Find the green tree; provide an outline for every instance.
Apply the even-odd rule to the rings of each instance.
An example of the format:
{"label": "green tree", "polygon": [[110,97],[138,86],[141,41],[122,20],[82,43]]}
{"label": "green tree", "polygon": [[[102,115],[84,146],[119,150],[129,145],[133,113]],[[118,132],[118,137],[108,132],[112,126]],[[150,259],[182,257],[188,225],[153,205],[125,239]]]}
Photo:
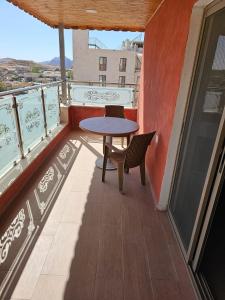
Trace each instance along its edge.
{"label": "green tree", "polygon": [[32,69],[32,73],[40,73],[40,69],[41,70],[39,66],[33,66]]}
{"label": "green tree", "polygon": [[6,87],[4,83],[0,81],[0,92],[7,90],[6,89]]}
{"label": "green tree", "polygon": [[67,77],[70,81],[71,80],[73,79],[73,75],[72,70],[68,70],[67,73]]}

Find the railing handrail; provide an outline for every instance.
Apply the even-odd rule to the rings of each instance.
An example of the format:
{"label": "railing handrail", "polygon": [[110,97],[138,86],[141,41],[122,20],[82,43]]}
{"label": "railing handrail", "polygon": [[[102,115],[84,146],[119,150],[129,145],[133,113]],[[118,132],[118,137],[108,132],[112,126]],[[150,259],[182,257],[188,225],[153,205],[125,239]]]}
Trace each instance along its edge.
{"label": "railing handrail", "polygon": [[[19,93],[37,89],[46,87],[58,85],[62,83],[64,81],[57,81],[53,82],[44,84],[37,84],[30,86],[21,88],[13,89],[1,92],[0,93],[0,98],[4,96],[11,95],[15,95]],[[83,83],[90,84],[101,84],[101,82],[97,81],[83,81],[71,80],[67,80],[68,83],[85,84]],[[138,85],[139,84],[129,83],[125,83],[125,87],[129,86],[133,87],[137,87]],[[118,86],[118,83],[107,82],[103,84],[106,86],[109,85],[114,85]]]}
{"label": "railing handrail", "polygon": [[14,89],[2,92],[0,92],[0,97],[10,95],[15,95],[19,93],[35,89],[57,85],[58,85],[63,82],[61,81],[57,81],[53,82],[44,84],[37,84],[32,86],[21,88]]}
{"label": "railing handrail", "polygon": [[[96,81],[81,81],[73,80],[69,80],[66,82],[73,83],[77,83],[77,84],[81,83],[96,84],[102,84],[102,82]],[[105,86],[110,85],[114,85],[118,86],[119,85],[118,81],[117,83],[113,82],[115,83],[111,82],[104,82],[104,83]],[[125,86],[134,86],[134,87],[138,85],[139,84],[131,83],[125,83]]]}

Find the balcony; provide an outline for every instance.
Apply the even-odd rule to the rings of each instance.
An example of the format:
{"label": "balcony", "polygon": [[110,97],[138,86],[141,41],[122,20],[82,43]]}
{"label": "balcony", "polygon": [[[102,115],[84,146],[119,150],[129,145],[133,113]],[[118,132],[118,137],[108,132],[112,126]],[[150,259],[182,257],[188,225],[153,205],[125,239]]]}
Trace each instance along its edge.
{"label": "balcony", "polygon": [[[102,156],[102,138],[94,135],[87,135],[78,130],[79,120],[85,117],[104,114],[104,104],[101,95],[106,92],[108,98],[104,96],[104,100],[115,102],[122,92],[127,117],[136,121],[136,109],[133,105],[133,87],[118,88],[114,86],[100,87],[95,84],[68,82],[67,86],[69,98],[69,126],[60,122],[60,108],[61,82],[52,84],[42,85],[1,93],[1,118],[2,122],[1,157],[6,157],[1,162],[1,204],[2,216],[0,224],[0,263],[1,271],[0,294],[3,299],[147,299],[195,299],[188,273],[166,214],[155,210],[154,202],[149,184],[145,187],[141,186],[138,170],[134,169],[125,178],[125,194],[118,193],[116,172],[106,172],[106,183],[101,183],[101,170],[95,166],[96,159]],[[115,138],[114,143],[121,144],[120,138]],[[89,90],[92,91],[92,98],[87,96]]]}
{"label": "balcony", "polygon": [[[101,170],[95,167],[95,160],[102,155],[102,140],[99,136],[87,135],[80,131],[74,130],[68,132],[48,158],[44,162],[30,179],[5,212],[1,219],[0,232],[1,250],[0,254],[1,272],[1,299],[108,299],[185,299],[190,300],[195,298],[189,275],[166,213],[156,211],[149,184],[145,187],[141,186],[138,170],[132,169],[129,175],[125,176],[124,195],[118,192],[116,171],[107,172],[105,184],[101,183]],[[116,139],[114,143],[119,144],[121,139]]]}
{"label": "balcony", "polygon": [[[123,1],[96,2],[88,1],[84,5],[80,0],[75,7],[72,1],[38,0],[34,3],[27,0],[9,0],[14,4],[46,24],[59,30],[61,82],[50,85],[39,85],[32,88],[0,94],[3,107],[0,111],[0,120],[6,120],[7,126],[1,125],[0,158],[0,298],[9,300],[36,299],[107,299],[139,300],[146,299],[180,299],[189,300],[201,298],[204,292],[199,290],[196,264],[196,250],[200,239],[196,230],[190,253],[183,250],[184,258],[179,247],[168,215],[166,211],[174,184],[175,174],[187,110],[188,96],[191,87],[186,88],[186,92],[178,94],[179,85],[191,80],[194,71],[184,69],[185,78],[181,77],[191,12],[194,0],[187,0],[185,7],[178,1],[149,0],[140,2],[135,0],[130,5]],[[144,58],[141,73],[140,87],[127,85],[121,88],[114,84],[106,84],[66,81],[65,63],[64,32],[67,28],[134,31],[146,31]],[[85,118],[104,115],[105,103],[125,105],[125,117],[140,123],[140,133],[156,130],[157,134],[147,154],[146,170],[149,176],[146,187],[141,186],[138,170],[134,169],[125,178],[124,194],[118,193],[117,172],[107,172],[105,184],[101,183],[101,170],[95,167],[95,160],[102,156],[102,138],[79,131],[79,121]],[[194,58],[190,65],[196,66],[197,51],[190,53],[189,45],[187,59]],[[202,16],[207,16],[200,0],[198,6],[194,6],[193,13],[201,7]],[[204,32],[199,20],[195,24],[194,32]],[[192,208],[189,204],[183,208],[189,213]],[[114,139],[114,143],[121,146],[121,139]],[[198,40],[196,48],[200,49]]]}

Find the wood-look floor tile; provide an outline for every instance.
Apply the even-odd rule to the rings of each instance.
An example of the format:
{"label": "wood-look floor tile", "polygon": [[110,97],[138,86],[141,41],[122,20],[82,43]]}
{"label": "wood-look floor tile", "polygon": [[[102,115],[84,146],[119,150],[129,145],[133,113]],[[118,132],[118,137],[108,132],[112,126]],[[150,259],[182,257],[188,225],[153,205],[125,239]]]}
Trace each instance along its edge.
{"label": "wood-look floor tile", "polygon": [[80,230],[78,242],[75,249],[74,257],[71,263],[69,276],[65,292],[64,299],[70,299],[70,295],[73,295],[73,299],[81,299],[92,300],[94,296],[94,287],[97,269],[97,265],[99,253],[100,231],[98,227],[92,226],[86,226]]}
{"label": "wood-look floor tile", "polygon": [[169,249],[164,236],[164,232],[162,231],[161,227],[156,225],[155,223],[155,227],[144,227],[144,232],[146,244],[147,253],[149,262],[149,266],[150,270],[151,278],[158,279],[176,279],[176,277],[175,268],[170,254]]}
{"label": "wood-look floor tile", "polygon": [[42,274],[39,278],[37,285],[35,289],[32,297],[31,300],[71,300],[76,298],[73,298],[73,295],[70,295],[70,298],[65,298],[64,296],[67,284],[67,278],[63,276],[43,275]]}
{"label": "wood-look floor tile", "polygon": [[93,175],[93,170],[92,172],[80,170],[75,170],[75,171],[71,176],[69,181],[71,186],[70,190],[74,192],[75,191],[89,191],[89,190],[91,186],[91,182]]}
{"label": "wood-look floor tile", "polygon": [[79,238],[79,230],[80,228],[78,224],[72,223],[61,223],[59,226],[51,246],[41,273],[47,275],[51,274],[52,275],[67,275],[70,270],[70,266],[73,259],[76,246],[77,242]]}
{"label": "wood-look floor tile", "polygon": [[196,296],[189,276],[187,267],[185,264],[184,259],[182,256],[181,250],[177,247],[180,247],[176,244],[177,245],[169,245],[169,249],[174,263],[177,277],[178,286],[179,286],[182,297],[183,300],[192,300],[196,299]]}
{"label": "wood-look floor tile", "polygon": [[80,224],[82,223],[82,219],[85,211],[86,201],[87,203],[86,193],[78,192],[72,192],[69,194],[69,198],[68,200],[64,205],[64,211],[62,217],[61,222],[72,222]]}
{"label": "wood-look floor tile", "polygon": [[118,199],[113,199],[110,197],[106,197],[106,198],[102,206],[102,223],[105,225],[115,225],[121,227],[122,215],[122,203],[118,202]]}
{"label": "wood-look floor tile", "polygon": [[151,282],[148,263],[144,247],[144,241],[140,240],[137,242],[129,242],[125,240],[123,244],[124,278],[124,300],[149,300],[153,299],[152,283]]}
{"label": "wood-look floor tile", "polygon": [[99,258],[98,263],[98,267],[96,276],[95,291],[95,295],[94,299],[105,300],[123,299],[123,277],[122,254],[122,237],[121,230],[118,226],[110,225],[105,225],[102,230],[102,237],[100,241]]}
{"label": "wood-look floor tile", "polygon": [[122,221],[123,235],[126,240],[134,241],[138,242],[140,238],[141,239],[143,240],[143,233],[142,226],[140,218],[140,213],[139,208],[136,202],[131,200],[133,200],[134,199],[129,199],[124,201],[122,208]]}
{"label": "wood-look floor tile", "polygon": [[163,279],[159,280],[153,279],[152,282],[154,295],[154,299],[157,300],[179,300],[183,299],[176,281],[169,279]]}
{"label": "wood-look floor tile", "polygon": [[61,222],[71,222],[80,224],[84,223],[87,225],[96,225],[100,223],[101,216],[102,212],[102,208],[101,201],[97,201],[93,202],[88,200],[92,197],[89,193],[85,192],[71,192],[69,195],[69,199],[66,204],[65,202],[65,207],[62,218]]}
{"label": "wood-look floor tile", "polygon": [[52,237],[50,236],[40,236],[23,271],[17,284],[12,295],[12,298],[27,299],[31,299],[32,295],[40,274],[49,250],[52,242]]}
{"label": "wood-look floor tile", "polygon": [[158,212],[159,219],[162,227],[165,233],[165,235],[167,242],[168,245],[175,245],[177,243],[176,240],[171,224],[169,220],[169,218],[167,212]]}

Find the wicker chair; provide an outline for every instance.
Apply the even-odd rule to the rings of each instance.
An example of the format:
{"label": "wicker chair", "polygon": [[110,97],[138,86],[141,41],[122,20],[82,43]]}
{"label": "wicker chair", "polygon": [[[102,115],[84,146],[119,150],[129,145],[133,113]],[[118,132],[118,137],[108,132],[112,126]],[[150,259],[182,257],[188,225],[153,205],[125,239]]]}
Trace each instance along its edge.
{"label": "wicker chair", "polygon": [[[124,106],[116,105],[106,105],[105,108],[105,117],[110,117],[125,118],[124,110]],[[106,140],[106,136],[103,136],[103,154],[104,152]],[[127,136],[127,145],[129,145],[130,140],[130,136]],[[123,142],[124,140],[122,137],[122,145],[123,147]]]}
{"label": "wicker chair", "polygon": [[123,176],[124,170],[127,174],[129,172],[129,168],[134,168],[132,167],[140,166],[141,181],[142,185],[145,185],[145,156],[147,149],[150,144],[152,139],[156,133],[155,131],[150,133],[138,135],[134,135],[127,149],[123,150],[120,150],[113,146],[107,143],[105,144],[104,157],[103,167],[102,174],[102,182],[106,181],[105,180],[105,175],[107,159],[109,158],[113,161],[117,163],[118,167],[119,190],[122,191],[123,189]]}

